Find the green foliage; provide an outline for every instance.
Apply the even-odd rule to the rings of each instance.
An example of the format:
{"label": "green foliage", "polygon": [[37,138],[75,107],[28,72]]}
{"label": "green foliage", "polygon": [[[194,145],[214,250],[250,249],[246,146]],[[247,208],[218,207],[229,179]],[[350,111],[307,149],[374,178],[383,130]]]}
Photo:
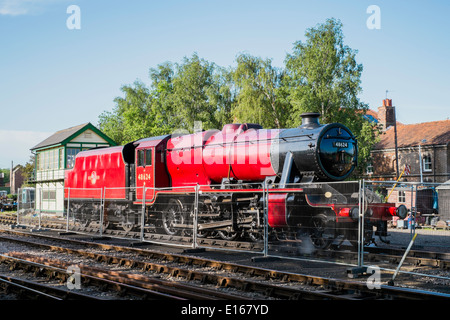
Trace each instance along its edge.
{"label": "green foliage", "polygon": [[194,127],[194,121],[201,121],[203,129],[218,128],[221,124],[219,120],[224,117],[229,109],[226,87],[220,80],[219,72],[218,68],[215,64],[199,58],[196,53],[189,59],[185,57],[182,63],[176,65],[176,75],[173,80],[173,100],[175,105],[176,115],[179,124],[177,128],[189,130]]}
{"label": "green foliage", "polygon": [[247,54],[239,54],[236,59],[236,66],[227,69],[201,58],[195,53],[189,58],[185,57],[180,63],[165,62],[150,70],[149,77],[151,82],[149,86],[137,80],[133,85],[122,86],[123,97],[116,97],[113,111],[106,111],[99,116],[99,128],[120,144],[146,137],[171,133],[178,129],[193,131],[194,121],[202,121],[202,129],[221,128],[225,124],[233,122],[244,123],[258,123],[267,128],[280,128],[300,126],[302,112],[321,112],[321,123],[339,122],[345,124],[357,136],[359,145],[359,167],[364,168],[372,147],[377,140],[378,127],[364,118],[368,105],[360,101],[362,65],[356,62],[356,51],[345,45],[341,22],[330,18],[326,22],[306,31],[306,42],[295,42],[292,53],[287,55],[284,68],[273,67],[271,59],[264,59]]}
{"label": "green foliage", "polygon": [[289,107],[285,98],[284,91],[284,87],[281,85],[284,73],[283,70],[273,67],[271,59],[264,60],[260,58],[251,56],[247,54],[242,54],[237,57],[237,66],[233,74],[233,79],[238,90],[236,105],[232,113],[238,121],[258,123],[265,127],[272,127],[281,128],[285,126]]}
{"label": "green foliage", "polygon": [[5,183],[10,181],[10,169],[0,169],[0,173],[3,173],[4,175],[3,181],[5,182]]}
{"label": "green foliage", "polygon": [[155,68],[151,68],[149,73],[151,81],[150,87],[146,87],[144,83],[137,81],[131,86],[123,86],[121,89],[125,97],[117,97],[114,101],[116,105],[112,112],[106,111],[99,116],[99,128],[118,143],[122,144],[142,138],[152,136],[156,136],[171,133],[178,129],[192,131],[195,121],[201,121],[203,129],[217,128],[231,121],[231,114],[232,104],[234,99],[230,88],[231,78],[228,71],[194,55],[190,58],[186,58],[179,64],[174,64],[167,62],[159,65]]}
{"label": "green foliage", "polygon": [[289,101],[292,107],[288,124],[295,127],[301,123],[301,113],[306,112],[321,112],[321,123],[337,122],[345,124],[358,137],[359,157],[358,162],[360,168],[364,168],[369,157],[371,148],[377,141],[377,135],[378,129],[376,125],[367,121],[364,116],[369,106],[359,100],[358,95],[362,91],[360,78],[363,70],[362,65],[356,62],[356,51],[345,45],[343,40],[342,23],[334,19],[328,19],[324,24],[320,24],[314,28],[308,29],[306,33],[306,42],[299,41],[294,44],[293,53],[288,55],[286,59],[286,74],[285,83],[286,89],[289,93]]}
{"label": "green foliage", "polygon": [[36,155],[32,154],[29,159],[29,160],[25,165],[22,174],[23,179],[24,177],[24,185],[23,183],[22,187],[30,187],[34,186],[34,183],[32,181],[34,180],[34,176],[35,170],[34,172],[35,166],[35,156]]}
{"label": "green foliage", "polygon": [[361,92],[360,79],[363,68],[361,64],[357,64],[355,58],[356,52],[343,43],[342,23],[330,18],[326,23],[307,30],[305,43],[299,41],[294,44],[293,53],[287,56],[286,61],[287,82],[289,93],[289,99],[292,106],[292,112],[290,120],[290,125],[299,125],[299,115],[304,112],[320,112],[322,123],[328,123],[334,121],[342,121],[349,115],[353,117],[361,110],[366,110],[367,106],[359,101],[357,95]]}

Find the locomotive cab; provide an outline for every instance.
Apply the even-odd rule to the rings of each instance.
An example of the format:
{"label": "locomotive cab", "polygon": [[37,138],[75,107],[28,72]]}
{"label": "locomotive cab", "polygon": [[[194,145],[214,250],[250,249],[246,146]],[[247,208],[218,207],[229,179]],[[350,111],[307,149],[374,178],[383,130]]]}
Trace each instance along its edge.
{"label": "locomotive cab", "polygon": [[165,165],[166,161],[165,152],[167,140],[171,137],[169,135],[143,139],[141,139],[133,143],[135,147],[134,152],[134,173],[136,192],[136,200],[141,201],[145,200],[146,203],[153,203],[155,200],[156,192],[155,188],[166,188],[170,186],[170,178]]}

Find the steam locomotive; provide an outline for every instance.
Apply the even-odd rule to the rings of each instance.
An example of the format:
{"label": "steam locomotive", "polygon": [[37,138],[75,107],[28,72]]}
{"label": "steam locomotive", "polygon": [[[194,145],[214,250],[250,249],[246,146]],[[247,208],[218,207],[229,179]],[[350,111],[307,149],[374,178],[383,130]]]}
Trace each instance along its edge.
{"label": "steam locomotive", "polygon": [[[356,167],[358,150],[356,138],[347,127],[338,123],[320,125],[318,113],[304,113],[300,127],[288,129],[263,129],[259,124],[226,124],[222,130],[210,130],[181,135],[167,135],[147,138],[131,142],[123,146],[93,149],[78,153],[73,170],[67,170],[65,178],[66,198],[70,198],[71,211],[79,221],[89,222],[103,215],[104,228],[120,228],[130,231],[140,226],[142,220],[156,231],[171,235],[178,235],[188,231],[196,218],[198,236],[214,236],[229,240],[244,236],[256,242],[262,239],[266,227],[271,236],[284,239],[306,233],[317,247],[326,248],[338,237],[356,241],[359,210],[358,190],[342,190],[341,184],[332,183],[347,179]],[[377,233],[383,240],[387,230],[387,221],[396,215],[401,217],[406,215],[406,208],[384,203],[372,203],[367,207],[365,223],[366,241],[373,240],[373,228],[377,226]]]}

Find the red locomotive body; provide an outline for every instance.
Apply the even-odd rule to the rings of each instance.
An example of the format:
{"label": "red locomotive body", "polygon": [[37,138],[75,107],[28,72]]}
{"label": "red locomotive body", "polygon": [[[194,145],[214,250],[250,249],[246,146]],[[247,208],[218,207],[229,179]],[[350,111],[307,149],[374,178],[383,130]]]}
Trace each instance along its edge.
{"label": "red locomotive body", "polygon": [[[75,164],[72,170],[66,170],[65,175],[66,198],[68,195],[68,190],[70,190],[70,198],[74,199],[85,198],[92,198],[105,197],[108,199],[125,199],[125,165],[122,154],[123,147],[119,146],[117,147],[93,149],[79,153],[76,158]],[[109,190],[107,195],[102,193],[105,188],[116,188]]]}
{"label": "red locomotive body", "polygon": [[[168,188],[170,185],[169,175],[166,169],[165,162],[165,154],[167,139],[167,137],[158,137],[156,138],[144,139],[135,143],[135,183],[133,184],[131,180],[126,187],[136,187],[136,201],[143,202],[143,191],[145,186],[145,203],[153,203],[156,198],[155,188]],[[133,172],[130,172],[130,181],[132,178]]]}
{"label": "red locomotive body", "polygon": [[[308,232],[317,240],[325,229],[334,229],[334,237],[339,236],[342,225],[356,225],[359,215],[359,203],[326,182],[345,180],[356,167],[357,151],[356,139],[346,127],[340,124],[319,125],[318,114],[305,114],[302,125],[298,128],[266,130],[255,124],[228,124],[221,130],[212,130],[177,136],[168,135],[143,139],[122,146],[84,151],[77,155],[74,168],[66,172],[66,195],[75,206],[84,220],[91,213],[99,214],[101,209],[113,225],[130,230],[140,222],[142,208],[145,200],[146,223],[167,234],[178,234],[183,226],[191,224],[195,205],[199,208],[197,215],[198,230],[202,230],[203,235],[209,232],[219,235],[225,239],[233,239],[238,235],[246,234],[257,241],[264,230],[264,213],[267,208],[267,225],[277,232]],[[370,230],[375,226],[384,236],[386,221],[393,215],[403,216],[405,212],[388,204],[372,205],[366,222],[366,228]],[[196,196],[191,192],[198,184],[202,193]],[[325,247],[331,241],[315,241],[318,246]],[[102,206],[97,203],[102,199],[106,202]],[[317,187],[313,182],[321,182]]]}
{"label": "red locomotive body", "polygon": [[172,187],[189,186],[197,184],[202,185],[220,184],[224,178],[246,181],[262,181],[268,176],[275,176],[276,174],[271,164],[270,151],[273,139],[279,134],[279,130],[261,130],[260,125],[242,124],[225,125],[222,131],[214,130],[176,137],[169,140],[167,144],[167,168],[172,179]]}

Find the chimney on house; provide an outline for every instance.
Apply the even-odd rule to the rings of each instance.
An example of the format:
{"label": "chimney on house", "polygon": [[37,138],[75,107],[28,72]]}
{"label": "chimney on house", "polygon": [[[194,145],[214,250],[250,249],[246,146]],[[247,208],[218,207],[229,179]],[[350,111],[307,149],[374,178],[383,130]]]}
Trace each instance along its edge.
{"label": "chimney on house", "polygon": [[379,124],[383,125],[383,130],[385,130],[389,127],[394,125],[395,123],[395,113],[394,108],[392,105],[392,99],[384,99],[383,101],[383,105],[378,108],[378,116]]}

